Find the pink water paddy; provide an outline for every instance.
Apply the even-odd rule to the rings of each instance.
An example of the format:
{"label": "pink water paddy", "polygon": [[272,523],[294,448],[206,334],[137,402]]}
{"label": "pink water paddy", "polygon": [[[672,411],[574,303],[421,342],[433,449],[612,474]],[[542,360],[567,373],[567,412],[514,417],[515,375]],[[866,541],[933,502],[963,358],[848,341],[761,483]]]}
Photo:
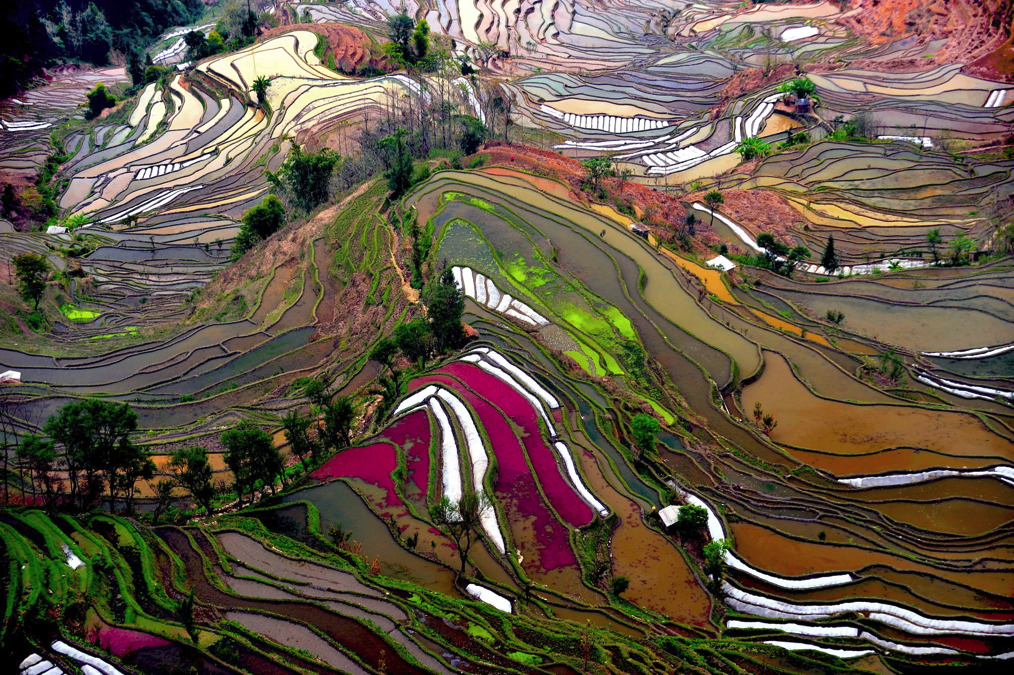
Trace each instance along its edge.
{"label": "pink water paddy", "polygon": [[340,452],[311,474],[311,477],[321,480],[354,477],[375,485],[386,491],[386,496],[383,502],[381,515],[385,517],[390,515],[399,516],[405,514],[404,504],[398,494],[391,475],[396,467],[396,452],[394,447],[386,442],[377,442],[364,446],[349,448]]}
{"label": "pink water paddy", "polygon": [[106,650],[121,658],[138,650],[143,649],[168,646],[172,643],[160,637],[144,632],[112,626],[103,625],[98,632],[96,643],[101,649]]}
{"label": "pink water paddy", "polygon": [[382,432],[381,436],[394,445],[400,447],[405,456],[408,473],[407,481],[416,488],[405,496],[414,502],[425,503],[426,499],[430,469],[430,454],[431,430],[428,415],[425,410],[420,410],[399,419]]}
{"label": "pink water paddy", "polygon": [[441,370],[461,380],[478,395],[489,401],[507,417],[523,430],[522,441],[535,476],[553,507],[567,523],[575,527],[580,527],[590,522],[594,516],[591,509],[580,497],[564,477],[557,463],[555,453],[544,441],[539,425],[540,416],[527,400],[506,384],[472,364],[458,362],[447,365]]}

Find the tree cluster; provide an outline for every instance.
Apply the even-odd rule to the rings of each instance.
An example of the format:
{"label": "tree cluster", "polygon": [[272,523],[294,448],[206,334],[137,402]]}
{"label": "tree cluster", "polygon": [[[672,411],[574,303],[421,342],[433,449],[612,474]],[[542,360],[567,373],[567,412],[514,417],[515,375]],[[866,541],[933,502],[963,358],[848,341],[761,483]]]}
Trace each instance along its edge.
{"label": "tree cluster", "polygon": [[390,41],[384,45],[385,52],[398,62],[405,65],[416,66],[425,70],[431,70],[434,65],[434,59],[430,58],[431,54],[431,47],[430,30],[427,22],[424,18],[417,23],[410,17],[402,13],[389,18],[388,23],[388,34]]}
{"label": "tree cluster", "polygon": [[[103,493],[107,494],[111,511],[115,511],[117,497],[123,497],[129,512],[132,508],[136,483],[140,478],[151,479],[154,473],[155,466],[148,453],[130,439],[137,429],[137,414],[127,405],[96,399],[87,399],[68,403],[46,421],[43,427],[44,437],[30,435],[19,446],[19,456],[28,468],[33,495],[42,498],[51,509],[63,501],[72,508],[86,509],[95,506]],[[68,493],[64,499],[65,483],[56,472],[65,472]]]}
{"label": "tree cluster", "polygon": [[392,358],[399,352],[406,358],[424,367],[428,359],[437,354],[445,354],[462,347],[466,340],[462,319],[464,308],[464,295],[455,283],[451,269],[445,268],[438,279],[425,290],[424,297],[427,308],[427,317],[417,319],[401,324],[396,328],[392,337],[380,340],[371,353],[371,358],[390,366]]}
{"label": "tree cluster", "polygon": [[253,496],[258,485],[268,486],[274,495],[274,482],[280,476],[285,480],[284,461],[271,436],[251,421],[245,420],[221,434],[221,442],[225,448],[224,459],[234,478],[234,484],[239,502],[242,503],[244,496],[249,493]]}
{"label": "tree cluster", "polygon": [[88,110],[85,116],[88,119],[93,119],[99,116],[103,110],[116,106],[116,98],[108,92],[104,84],[100,82],[89,92],[86,95],[88,103]]}
{"label": "tree cluster", "polygon": [[330,193],[332,177],[336,169],[342,165],[343,159],[337,152],[329,148],[325,148],[317,152],[308,151],[299,146],[295,146],[275,175],[266,171],[266,176],[276,191],[285,195],[295,207],[305,212],[310,212],[328,200]]}
{"label": "tree cluster", "polygon": [[268,195],[260,205],[252,208],[244,213],[240,229],[232,245],[232,256],[235,261],[261,241],[269,237],[283,227],[285,223],[285,208],[276,195]]}
{"label": "tree cluster", "polygon": [[755,257],[754,262],[756,266],[766,268],[786,277],[790,277],[800,261],[810,258],[810,252],[805,246],[799,245],[791,248],[780,242],[771,233],[761,233],[756,240],[758,246],[764,251]]}
{"label": "tree cluster", "polygon": [[134,2],[122,2],[117,0],[7,0],[0,15],[0,33],[4,38],[0,43],[0,97],[10,96],[26,85],[42,68],[66,61],[74,61],[105,65],[110,62],[111,51],[128,55],[141,53],[170,26],[191,24],[200,17],[205,7],[203,0],[138,0]]}

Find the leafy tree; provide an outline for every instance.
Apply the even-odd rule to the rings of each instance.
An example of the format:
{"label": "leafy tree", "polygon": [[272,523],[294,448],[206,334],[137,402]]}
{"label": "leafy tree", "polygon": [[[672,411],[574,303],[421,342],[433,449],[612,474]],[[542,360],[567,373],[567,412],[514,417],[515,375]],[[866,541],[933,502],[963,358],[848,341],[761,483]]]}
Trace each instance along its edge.
{"label": "leafy tree", "polygon": [[436,351],[442,354],[461,347],[465,341],[465,334],[462,324],[462,317],[464,310],[464,295],[455,282],[450,268],[445,268],[439,280],[431,289],[427,310],[430,330],[432,334]]}
{"label": "leafy tree", "polygon": [[590,181],[592,181],[594,190],[598,192],[600,188],[600,183],[602,178],[614,175],[612,167],[612,160],[607,157],[596,157],[581,161],[582,166],[588,171]]}
{"label": "leafy tree", "polygon": [[744,160],[748,161],[759,156],[766,156],[771,150],[771,146],[758,137],[751,137],[742,140],[735,148],[736,152],[740,154]]}
{"label": "leafy tree", "polygon": [[617,576],[612,579],[611,585],[612,595],[619,597],[629,588],[630,579],[624,576]]}
{"label": "leafy tree", "polygon": [[37,312],[39,304],[46,287],[47,278],[51,268],[43,256],[28,253],[15,256],[13,259],[19,284],[19,291],[22,298],[27,302],[32,302]]}
{"label": "leafy tree", "polygon": [[392,338],[384,338],[377,342],[370,353],[370,358],[386,366],[390,366],[392,360],[398,351],[398,345]]}
{"label": "leafy tree", "polygon": [[119,494],[123,496],[128,514],[133,513],[133,501],[136,494],[136,485],[138,480],[143,479],[150,481],[154,476],[156,466],[149,453],[139,446],[132,445],[118,449],[118,455],[107,470],[108,479],[110,483],[111,511],[113,510],[112,494]]}
{"label": "leafy tree", "polygon": [[943,243],[943,240],[940,232],[940,228],[933,228],[927,232],[926,239],[928,244],[930,245],[934,264],[938,264],[939,260],[937,246]]}
{"label": "leafy tree", "polygon": [[92,119],[98,117],[104,109],[113,107],[116,103],[116,98],[108,92],[104,84],[100,82],[96,84],[95,88],[86,94],[88,105],[87,118]]}
{"label": "leafy tree", "polygon": [[333,172],[343,161],[340,155],[332,149],[325,148],[316,153],[308,153],[297,145],[279,169],[276,183],[282,184],[298,208],[308,212],[325,202],[329,196],[330,183]]}
{"label": "leafy tree", "polygon": [[397,199],[411,186],[413,166],[411,154],[403,138],[409,133],[404,129],[398,129],[393,133],[383,138],[379,143],[380,148],[387,150],[389,154],[393,149],[393,158],[390,159],[388,168],[384,173],[392,199]]}
{"label": "leafy tree", "polygon": [[286,439],[292,451],[297,457],[305,469],[307,456],[316,459],[319,454],[319,445],[310,438],[309,431],[312,421],[309,417],[301,415],[297,410],[293,409],[282,418],[282,425]]}
{"label": "leafy tree", "polygon": [[976,248],[976,242],[965,235],[961,234],[951,241],[948,251],[948,255],[952,265],[957,265],[968,264],[971,258],[971,254]]}
{"label": "leafy tree", "polygon": [[327,386],[324,381],[319,378],[312,378],[305,384],[303,389],[305,397],[315,406],[319,409],[323,409],[330,401],[331,395],[327,393]]}
{"label": "leafy tree", "polygon": [[212,512],[212,501],[216,492],[213,481],[213,470],[209,461],[207,452],[203,447],[195,445],[186,448],[180,449],[172,453],[169,465],[169,469],[177,483],[187,489],[196,503],[205,510],[206,514],[210,516]]}
{"label": "leafy tree", "polygon": [[400,13],[388,19],[388,35],[391,42],[397,46],[401,55],[404,58],[410,54],[409,45],[413,35],[415,27],[415,21],[404,13]]}
{"label": "leafy tree", "polygon": [[430,31],[428,23],[425,19],[421,19],[416,25],[412,35],[412,41],[414,52],[414,57],[416,61],[421,61],[425,59],[429,53],[430,43],[429,37]]}
{"label": "leafy tree", "polygon": [[279,452],[274,446],[271,436],[247,419],[222,434],[221,441],[225,447],[224,460],[233,474],[238,497],[241,503],[244,495],[253,489],[255,482],[260,479],[273,487],[273,481],[281,464]]}
{"label": "leafy tree", "polygon": [[708,522],[708,515],[706,509],[697,505],[689,504],[680,507],[676,524],[676,528],[681,537],[698,537],[706,527]]}
{"label": "leafy tree", "polygon": [[803,77],[799,77],[794,79],[779,86],[778,89],[780,92],[792,94],[799,98],[806,98],[811,97],[816,94],[817,89],[815,84],[807,78]]}
{"label": "leafy tree", "polygon": [[351,434],[357,411],[352,399],[346,396],[340,396],[325,408],[324,412],[322,436],[323,443],[326,448],[332,450],[339,450],[351,446]]}
{"label": "leafy tree", "polygon": [[285,208],[276,195],[268,195],[261,204],[245,212],[242,219],[244,226],[249,227],[260,239],[266,239],[279,230],[285,223]]}
{"label": "leafy tree", "polygon": [[649,415],[643,413],[639,413],[632,418],[631,423],[632,432],[635,444],[639,450],[641,456],[654,452],[656,444],[656,434],[659,430],[659,425],[656,419]]}
{"label": "leafy tree", "polygon": [[253,84],[253,90],[257,96],[258,102],[262,107],[266,102],[267,92],[271,85],[271,80],[266,76],[261,76],[256,78]]}
{"label": "leafy tree", "polygon": [[5,218],[10,218],[14,213],[14,211],[17,206],[17,197],[13,185],[9,183],[5,183],[0,197],[0,210]]}
{"label": "leafy tree", "polygon": [[485,142],[489,132],[485,125],[478,119],[474,117],[462,114],[459,118],[462,128],[462,132],[459,141],[462,152],[466,155],[470,155],[476,152],[481,145]]}
{"label": "leafy tree", "polygon": [[59,482],[54,473],[57,456],[53,441],[32,434],[26,437],[18,447],[18,456],[28,467],[33,496],[37,494],[36,490],[37,486],[42,490],[47,508],[52,510],[55,506]]}
{"label": "leafy tree", "polygon": [[194,644],[198,644],[199,632],[196,623],[194,611],[195,604],[194,599],[194,592],[192,588],[188,595],[183,598],[178,602],[176,610],[176,617],[183,625],[188,635]]}
{"label": "leafy tree", "polygon": [[833,234],[830,234],[821,259],[821,265],[829,274],[833,274],[840,267],[839,260],[835,251]]}
{"label": "leafy tree", "polygon": [[434,347],[433,337],[425,320],[421,319],[416,319],[410,322],[399,325],[394,331],[394,339],[402,353],[409,359],[417,362],[424,366]]}
{"label": "leafy tree", "polygon": [[173,492],[176,486],[176,481],[168,479],[163,479],[156,482],[154,486],[154,495],[156,504],[152,516],[153,522],[157,524],[161,521],[162,517],[169,509],[172,506]]}
{"label": "leafy tree", "polygon": [[230,248],[231,256],[232,260],[238,260],[248,251],[254,248],[262,239],[249,227],[244,224],[242,224]]}
{"label": "leafy tree", "polygon": [[714,213],[717,208],[724,203],[724,195],[717,190],[711,190],[705,194],[703,200],[708,207],[711,213],[711,225],[714,226]]}
{"label": "leafy tree", "polygon": [[187,61],[199,61],[209,55],[209,48],[207,43],[207,39],[204,33],[200,31],[190,31],[183,37],[187,46]]}
{"label": "leafy tree", "polygon": [[445,495],[438,503],[429,506],[429,515],[434,524],[446,532],[456,543],[460,561],[460,576],[465,575],[469,550],[474,542],[479,536],[478,531],[481,524],[481,517],[484,512],[492,507],[485,493],[466,489],[458,503],[451,502]]}
{"label": "leafy tree", "polygon": [[80,490],[78,483],[79,474],[83,471],[85,478],[85,490],[81,504],[87,506],[101,492],[104,482],[108,482],[110,509],[114,511],[116,492],[125,491],[129,496],[137,479],[148,472],[150,460],[142,449],[132,443],[129,435],[137,430],[137,414],[127,405],[96,399],[69,402],[46,421],[42,430],[62,448],[69,478],[72,502],[77,503]]}
{"label": "leafy tree", "polygon": [[787,261],[778,271],[788,277],[790,277],[792,273],[800,262],[809,258],[810,254],[809,249],[801,245],[797,245],[788,252]]}
{"label": "leafy tree", "polygon": [[709,542],[703,547],[704,561],[704,570],[712,579],[715,586],[719,585],[724,577],[726,566],[726,554],[730,547],[728,540],[720,539]]}

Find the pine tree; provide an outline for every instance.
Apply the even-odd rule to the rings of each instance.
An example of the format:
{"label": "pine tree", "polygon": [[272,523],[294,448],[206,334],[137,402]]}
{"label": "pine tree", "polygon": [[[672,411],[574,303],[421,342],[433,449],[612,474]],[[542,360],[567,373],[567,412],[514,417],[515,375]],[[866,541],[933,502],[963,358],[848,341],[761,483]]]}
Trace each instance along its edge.
{"label": "pine tree", "polygon": [[835,272],[840,266],[838,258],[835,251],[833,235],[829,235],[821,260],[821,265],[829,274]]}

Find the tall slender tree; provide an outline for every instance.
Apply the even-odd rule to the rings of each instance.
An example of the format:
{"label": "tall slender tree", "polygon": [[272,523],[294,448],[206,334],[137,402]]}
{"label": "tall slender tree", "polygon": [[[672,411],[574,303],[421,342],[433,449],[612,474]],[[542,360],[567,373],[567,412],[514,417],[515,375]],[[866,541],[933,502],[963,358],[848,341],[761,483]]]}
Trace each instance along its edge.
{"label": "tall slender tree", "polygon": [[821,266],[825,269],[827,273],[832,274],[840,267],[838,258],[835,249],[833,234],[829,234],[827,242],[821,259]]}

